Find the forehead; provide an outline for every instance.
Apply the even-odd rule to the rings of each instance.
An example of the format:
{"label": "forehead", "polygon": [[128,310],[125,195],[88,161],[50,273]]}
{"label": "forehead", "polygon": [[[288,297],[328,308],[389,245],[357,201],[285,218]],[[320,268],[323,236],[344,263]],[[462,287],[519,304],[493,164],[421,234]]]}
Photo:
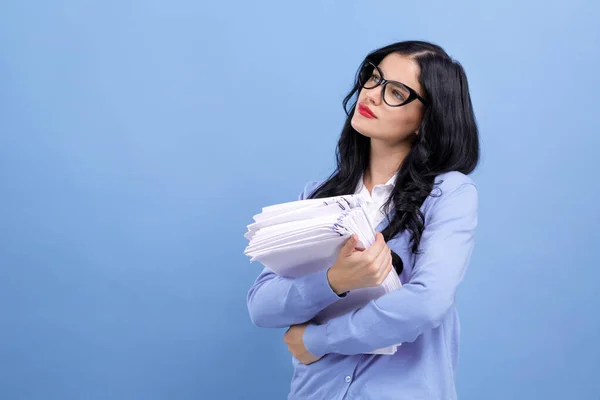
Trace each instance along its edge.
{"label": "forehead", "polygon": [[386,79],[398,81],[405,84],[414,89],[420,91],[421,87],[419,83],[419,68],[416,62],[410,58],[396,53],[391,53],[384,58],[378,65]]}

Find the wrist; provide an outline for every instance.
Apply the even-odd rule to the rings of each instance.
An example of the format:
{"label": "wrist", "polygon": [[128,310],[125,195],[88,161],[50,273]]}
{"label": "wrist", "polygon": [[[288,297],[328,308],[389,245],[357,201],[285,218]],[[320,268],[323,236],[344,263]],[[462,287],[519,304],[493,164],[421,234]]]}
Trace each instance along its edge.
{"label": "wrist", "polygon": [[343,295],[347,292],[348,292],[348,290],[340,281],[335,269],[331,268],[329,268],[327,272],[327,277],[329,284],[331,288],[338,296]]}

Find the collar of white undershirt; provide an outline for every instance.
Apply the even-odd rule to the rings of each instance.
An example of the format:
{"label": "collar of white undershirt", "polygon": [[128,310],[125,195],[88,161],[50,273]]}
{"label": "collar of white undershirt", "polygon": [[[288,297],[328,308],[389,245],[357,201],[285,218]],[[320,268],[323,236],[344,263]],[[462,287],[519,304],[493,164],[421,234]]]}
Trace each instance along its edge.
{"label": "collar of white undershirt", "polygon": [[[355,193],[361,192],[364,188],[366,191],[366,187],[364,185],[364,173],[362,173],[357,186]],[[397,171],[385,184],[381,185],[374,185],[377,186],[392,186],[392,188],[395,184],[395,181],[397,177],[399,171]]]}

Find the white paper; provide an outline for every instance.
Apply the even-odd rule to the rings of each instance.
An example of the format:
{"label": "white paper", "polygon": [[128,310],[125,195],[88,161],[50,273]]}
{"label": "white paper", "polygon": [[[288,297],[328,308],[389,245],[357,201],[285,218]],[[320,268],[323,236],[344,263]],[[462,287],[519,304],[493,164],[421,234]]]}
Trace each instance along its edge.
{"label": "white paper", "polygon": [[[248,230],[244,236],[250,241],[244,252],[249,257],[251,262],[257,261],[282,277],[297,277],[327,269],[335,263],[340,250],[352,234],[356,234],[359,241],[357,248],[368,248],[375,242],[375,232],[362,205],[366,204],[360,195],[348,195],[327,198],[300,200],[264,207],[261,213],[253,217],[255,222],[247,226]],[[346,296],[327,307],[315,316],[312,322],[319,324],[362,307],[372,300],[401,287],[401,281],[393,269],[380,286],[352,290]],[[399,344],[385,348],[374,350],[368,354],[394,354]]]}

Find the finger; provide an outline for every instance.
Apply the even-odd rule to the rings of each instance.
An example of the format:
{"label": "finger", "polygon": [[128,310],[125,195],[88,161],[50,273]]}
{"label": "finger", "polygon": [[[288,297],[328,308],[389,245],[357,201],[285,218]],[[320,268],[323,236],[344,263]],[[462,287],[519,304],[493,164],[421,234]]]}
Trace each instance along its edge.
{"label": "finger", "polygon": [[387,256],[386,256],[382,264],[380,265],[379,270],[377,277],[377,282],[381,283],[385,280],[391,271],[392,267],[392,260],[391,253]]}
{"label": "finger", "polygon": [[393,258],[391,253],[390,251],[390,255],[388,260],[388,264],[386,269],[387,273],[391,272],[394,268],[393,262]]}
{"label": "finger", "polygon": [[383,264],[381,269],[383,273],[383,277],[385,278],[390,272],[393,267],[391,251],[386,258],[386,259]]}
{"label": "finger", "polygon": [[356,234],[353,234],[345,243],[343,248],[344,254],[351,254],[354,250],[355,246],[358,242],[358,238]]}
{"label": "finger", "polygon": [[[354,243],[353,251],[361,251],[361,252],[365,250],[364,246],[360,243],[357,235],[353,235],[357,238],[356,239]],[[360,247],[357,246],[361,245],[360,246]]]}
{"label": "finger", "polygon": [[377,232],[376,235],[376,239],[374,243],[367,249],[364,251],[365,256],[374,256],[374,257],[378,256],[385,246],[386,245],[385,241],[381,232]]}
{"label": "finger", "polygon": [[377,274],[378,276],[381,272],[384,267],[385,269],[385,263],[390,253],[389,251],[385,251],[386,246],[376,257],[373,263],[377,266]]}
{"label": "finger", "polygon": [[385,251],[381,251],[375,258],[370,258],[366,260],[370,261],[366,264],[369,270],[369,275],[370,275],[376,279],[381,275],[381,264],[382,266],[386,256]]}
{"label": "finger", "polygon": [[382,269],[385,270],[391,263],[393,259],[392,257],[391,250],[386,246],[384,251],[381,252],[386,254],[386,258],[382,266]]}
{"label": "finger", "polygon": [[388,253],[390,250],[386,243],[382,234],[380,232],[380,241],[378,245],[377,251],[376,253],[378,256],[383,253],[384,255],[387,251]]}

